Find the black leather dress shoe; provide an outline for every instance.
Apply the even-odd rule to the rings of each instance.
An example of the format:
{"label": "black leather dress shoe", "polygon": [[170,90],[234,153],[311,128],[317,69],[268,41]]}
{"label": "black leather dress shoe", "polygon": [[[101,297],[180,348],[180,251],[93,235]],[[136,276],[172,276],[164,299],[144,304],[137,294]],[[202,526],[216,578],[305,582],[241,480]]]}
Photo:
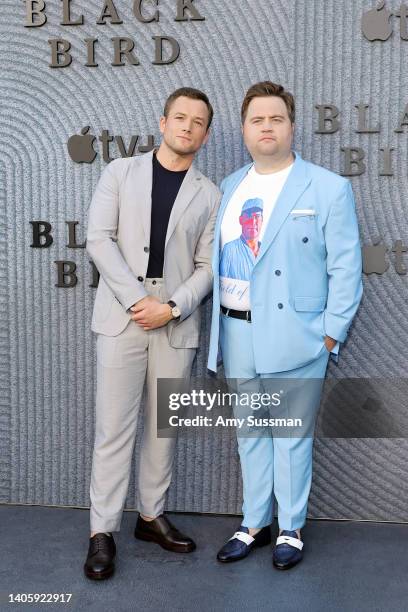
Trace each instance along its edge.
{"label": "black leather dress shoe", "polygon": [[157,543],[163,548],[175,552],[187,553],[195,550],[196,546],[193,540],[182,533],[170,523],[170,522],[163,514],[151,521],[145,521],[139,514],[134,533],[135,538],[146,541],[152,541]]}
{"label": "black leather dress shoe", "polygon": [[271,543],[271,537],[270,526],[263,527],[254,537],[249,535],[249,529],[246,527],[241,525],[235,533],[220,550],[217,555],[217,560],[225,563],[239,560],[245,558],[251,552],[252,548],[264,546]]}
{"label": "black leather dress shoe", "polygon": [[116,553],[116,548],[113,536],[109,536],[104,533],[96,533],[91,539],[90,537],[88,555],[84,567],[85,575],[89,578],[99,580],[110,577],[114,572],[114,560]]}

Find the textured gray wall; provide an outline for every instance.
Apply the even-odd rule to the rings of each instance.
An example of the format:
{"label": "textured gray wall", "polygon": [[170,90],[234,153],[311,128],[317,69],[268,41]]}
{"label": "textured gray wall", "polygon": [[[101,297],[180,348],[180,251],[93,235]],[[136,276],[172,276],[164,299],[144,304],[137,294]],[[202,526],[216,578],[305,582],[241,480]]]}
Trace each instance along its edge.
{"label": "textured gray wall", "polygon": [[[387,42],[370,42],[361,35],[360,15],[377,3],[373,0],[256,0],[229,2],[194,0],[197,7],[207,19],[203,22],[175,23],[175,0],[160,0],[160,23],[139,24],[131,12],[132,1],[116,0],[124,24],[96,26],[103,2],[73,2],[73,14],[84,13],[85,24],[78,27],[60,27],[60,0],[47,1],[48,23],[40,28],[24,28],[24,2],[1,0],[0,40],[2,71],[0,94],[2,98],[0,172],[1,224],[0,257],[1,304],[0,333],[0,502],[86,506],[88,497],[94,427],[95,339],[89,328],[94,296],[88,257],[84,249],[67,249],[67,221],[78,220],[78,242],[84,241],[87,207],[104,164],[100,154],[92,165],[77,165],[69,158],[65,142],[87,124],[96,136],[105,128],[129,141],[132,134],[159,136],[157,124],[166,95],[180,85],[190,85],[207,90],[216,112],[212,137],[197,159],[200,169],[216,182],[248,160],[239,132],[239,107],[247,86],[264,78],[280,82],[295,93],[298,111],[296,147],[304,157],[338,172],[342,170],[341,146],[362,146],[368,154],[368,171],[353,181],[363,242],[368,243],[380,235],[387,245],[406,237],[407,138],[393,132],[406,103],[408,76],[404,67],[408,43],[399,37],[399,19],[394,18],[394,34]],[[316,441],[314,481],[310,503],[310,516],[408,521],[408,441],[400,439],[326,439]],[[330,365],[328,377],[404,377],[407,366],[407,280],[391,267],[386,274],[365,277],[365,297],[338,366]],[[219,436],[209,435],[179,440],[174,477],[168,500],[168,509],[207,512],[240,512],[241,488],[235,438],[226,432]],[[181,57],[170,66],[153,66],[153,35],[173,35],[181,44]],[[341,109],[342,129],[335,135],[316,135],[317,119],[314,104],[333,103]],[[112,67],[112,35],[134,37],[140,66]],[[48,39],[60,36],[71,41],[74,58],[71,67],[51,70]],[[48,220],[53,226],[54,245],[47,249],[31,249],[31,220]],[[55,260],[64,259],[76,261],[79,281],[75,289],[57,289]],[[372,104],[370,123],[382,122],[381,134],[354,134],[358,119],[353,105],[360,103]],[[380,146],[395,146],[395,177],[378,177],[378,153]],[[84,38],[99,37],[98,68],[84,67]],[[198,355],[196,373],[204,373],[208,333],[208,316],[203,325],[203,343]],[[132,472],[127,508],[136,506],[136,481]],[[120,156],[116,146],[111,145],[112,157]],[[386,3],[396,10],[400,2]]]}

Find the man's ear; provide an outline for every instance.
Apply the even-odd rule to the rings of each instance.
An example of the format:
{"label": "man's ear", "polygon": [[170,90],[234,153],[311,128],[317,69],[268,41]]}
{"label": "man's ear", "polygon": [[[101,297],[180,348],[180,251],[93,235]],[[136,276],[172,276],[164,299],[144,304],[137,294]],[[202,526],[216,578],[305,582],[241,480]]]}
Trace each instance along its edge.
{"label": "man's ear", "polygon": [[165,116],[161,116],[160,118],[159,125],[160,133],[163,134],[165,129],[166,123],[166,118]]}
{"label": "man's ear", "polygon": [[208,129],[202,143],[203,145],[207,144],[209,138],[211,133],[211,128],[208,128]]}

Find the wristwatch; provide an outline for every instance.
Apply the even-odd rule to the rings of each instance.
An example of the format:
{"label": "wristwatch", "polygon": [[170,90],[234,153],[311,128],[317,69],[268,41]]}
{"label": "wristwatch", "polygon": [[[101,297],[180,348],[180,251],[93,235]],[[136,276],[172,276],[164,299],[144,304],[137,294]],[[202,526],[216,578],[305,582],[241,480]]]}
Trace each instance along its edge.
{"label": "wristwatch", "polygon": [[170,300],[166,303],[171,307],[171,312],[173,319],[177,320],[178,319],[179,319],[181,315],[181,311],[180,310],[177,306],[175,302]]}

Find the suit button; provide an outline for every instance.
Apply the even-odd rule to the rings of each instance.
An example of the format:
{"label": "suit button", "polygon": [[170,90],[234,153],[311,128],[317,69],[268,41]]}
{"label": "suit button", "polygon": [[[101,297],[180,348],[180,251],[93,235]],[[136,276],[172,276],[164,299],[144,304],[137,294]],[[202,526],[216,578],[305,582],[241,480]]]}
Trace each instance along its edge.
{"label": "suit button", "polygon": [[142,276],[138,276],[137,280],[140,282],[144,282],[142,281],[144,280]]}
{"label": "suit button", "polygon": [[283,309],[283,304],[282,303],[278,303],[278,307],[279,309]]}
{"label": "suit button", "polygon": [[149,247],[145,246],[147,247],[144,247],[144,252],[147,253],[149,252]]}
{"label": "suit button", "polygon": [[275,270],[275,274],[276,276],[280,276],[281,275],[281,271],[279,270]]}
{"label": "suit button", "polygon": [[309,237],[305,237],[302,239],[303,243],[307,243],[309,239],[307,238]]}

